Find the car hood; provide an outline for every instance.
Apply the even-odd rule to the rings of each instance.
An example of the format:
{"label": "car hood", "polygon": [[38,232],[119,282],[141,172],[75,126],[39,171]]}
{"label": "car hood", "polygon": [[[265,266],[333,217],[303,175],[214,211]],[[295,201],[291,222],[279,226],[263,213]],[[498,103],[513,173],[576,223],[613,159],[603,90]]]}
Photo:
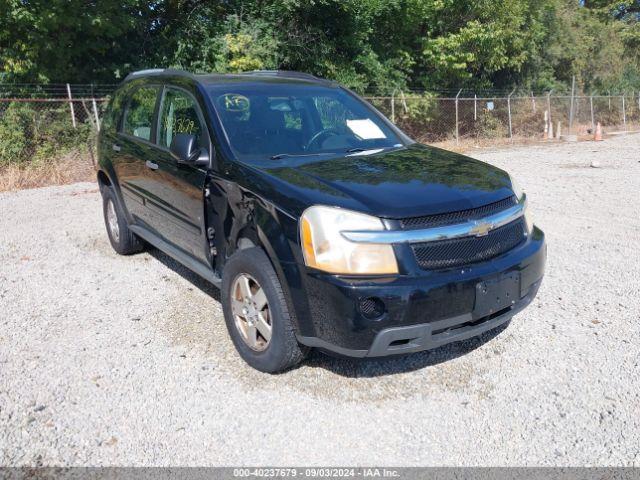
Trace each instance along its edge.
{"label": "car hood", "polygon": [[378,152],[363,152],[337,158],[317,157],[291,158],[276,164],[268,163],[252,166],[262,172],[270,188],[269,197],[276,196],[278,206],[298,216],[306,207],[317,204],[337,206],[367,213],[381,217],[398,218],[427,215],[474,208],[506,198],[513,195],[510,178],[507,173],[486,163],[455,153],[418,144],[414,144],[400,149]]}

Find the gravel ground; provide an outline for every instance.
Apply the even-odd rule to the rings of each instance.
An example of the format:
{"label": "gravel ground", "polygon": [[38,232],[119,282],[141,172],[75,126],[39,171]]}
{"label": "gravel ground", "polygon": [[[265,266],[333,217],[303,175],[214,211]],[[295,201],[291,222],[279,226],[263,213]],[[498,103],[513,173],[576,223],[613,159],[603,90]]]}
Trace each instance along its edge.
{"label": "gravel ground", "polygon": [[[526,147],[476,153],[476,157],[514,172],[528,192],[535,221],[546,231],[549,249],[548,271],[537,299],[506,328],[469,341],[402,358],[361,364],[315,354],[299,368],[274,377],[249,369],[236,355],[225,329],[217,291],[156,250],[130,257],[119,257],[110,249],[102,221],[100,199],[95,185],[87,183],[0,194],[0,465],[381,465],[640,465],[640,198],[640,136],[629,136],[603,142]],[[588,167],[596,159],[602,168]]]}

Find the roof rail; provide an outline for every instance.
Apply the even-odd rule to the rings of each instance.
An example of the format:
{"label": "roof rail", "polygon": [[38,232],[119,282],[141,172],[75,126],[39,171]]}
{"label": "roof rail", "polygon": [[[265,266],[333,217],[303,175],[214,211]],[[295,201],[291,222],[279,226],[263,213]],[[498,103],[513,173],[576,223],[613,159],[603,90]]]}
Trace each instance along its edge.
{"label": "roof rail", "polygon": [[158,74],[163,73],[191,77],[194,75],[189,72],[182,70],[167,68],[153,68],[151,69],[145,69],[132,72],[127,75],[124,80],[125,81],[141,76],[154,74]]}
{"label": "roof rail", "polygon": [[329,81],[308,73],[295,71],[277,70],[255,70],[253,71],[243,72],[239,75],[255,75],[274,76],[278,76],[290,78],[294,78],[307,79],[311,80],[328,82]]}

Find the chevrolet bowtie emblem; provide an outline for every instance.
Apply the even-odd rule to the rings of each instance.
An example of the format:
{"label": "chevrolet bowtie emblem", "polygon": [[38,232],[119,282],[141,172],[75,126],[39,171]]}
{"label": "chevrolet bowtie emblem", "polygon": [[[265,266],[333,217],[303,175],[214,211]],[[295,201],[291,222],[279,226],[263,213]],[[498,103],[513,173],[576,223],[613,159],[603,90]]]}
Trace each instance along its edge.
{"label": "chevrolet bowtie emblem", "polygon": [[494,225],[490,223],[486,222],[476,222],[475,226],[470,230],[470,234],[479,237],[487,235],[494,227]]}

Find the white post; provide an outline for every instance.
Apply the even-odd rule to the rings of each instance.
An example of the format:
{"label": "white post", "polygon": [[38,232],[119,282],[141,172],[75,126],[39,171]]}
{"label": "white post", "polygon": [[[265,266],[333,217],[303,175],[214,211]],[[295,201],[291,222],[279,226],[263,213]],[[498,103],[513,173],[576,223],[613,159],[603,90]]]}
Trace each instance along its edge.
{"label": "white post", "polygon": [[396,89],[394,89],[392,93],[391,100],[391,120],[395,125],[395,93]]}
{"label": "white post", "polygon": [[536,112],[536,102],[535,97],[533,92],[531,92],[532,104],[533,113],[535,114]]}
{"label": "white post", "polygon": [[509,94],[508,99],[508,117],[509,131],[510,139],[512,142],[513,138],[512,125],[511,104],[511,98],[513,94],[515,91],[515,89]]}
{"label": "white post", "polygon": [[547,94],[547,107],[549,114],[548,120],[549,124],[549,132],[550,132],[548,137],[549,139],[553,139],[553,124],[552,120],[551,107],[550,96],[553,90],[550,90]]}
{"label": "white post", "polygon": [[627,131],[626,112],[625,97],[626,96],[622,95],[622,103],[623,119],[623,123],[625,131]]}
{"label": "white post", "polygon": [[[477,121],[477,94],[474,94],[474,122]],[[640,103],[640,100],[639,101]]]}
{"label": "white post", "polygon": [[455,98],[455,111],[456,121],[455,125],[456,145],[460,144],[459,143],[459,109],[458,105],[459,101],[459,95],[461,94],[462,90],[461,88]]}
{"label": "white post", "polygon": [[571,135],[573,131],[574,110],[575,98],[575,76],[574,74],[572,81],[571,102],[570,106],[569,127],[569,135]]}
{"label": "white post", "polygon": [[408,107],[406,102],[406,98],[403,91],[401,89],[400,92],[400,96],[402,100],[402,104],[405,116],[408,112]]}
{"label": "white post", "polygon": [[74,130],[77,127],[76,122],[74,107],[72,99],[71,89],[69,83],[66,84],[68,94],[71,116],[73,126]]}
{"label": "white post", "polygon": [[92,98],[92,104],[94,116],[95,117],[96,127],[97,131],[100,131],[100,122],[98,113],[97,109],[97,105],[95,99],[96,98]]}
{"label": "white post", "polygon": [[593,92],[592,95],[590,97],[590,103],[591,119],[592,129],[594,132],[595,134],[595,124],[594,115],[593,96]]}

